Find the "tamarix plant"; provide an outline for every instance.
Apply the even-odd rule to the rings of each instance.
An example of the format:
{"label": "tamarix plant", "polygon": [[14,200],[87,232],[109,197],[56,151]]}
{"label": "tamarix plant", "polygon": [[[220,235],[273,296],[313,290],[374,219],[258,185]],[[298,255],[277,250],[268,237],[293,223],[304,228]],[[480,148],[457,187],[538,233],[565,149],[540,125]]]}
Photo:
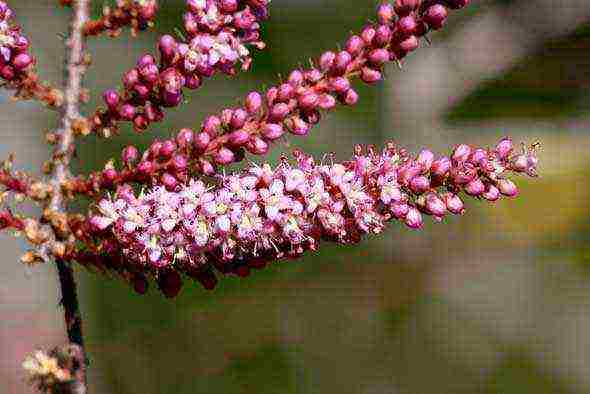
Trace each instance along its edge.
{"label": "tamarix plant", "polygon": [[[420,229],[426,215],[440,222],[446,214],[463,215],[465,197],[492,202],[519,194],[511,175],[537,176],[535,146],[516,150],[507,136],[491,149],[460,144],[446,157],[425,149],[414,155],[388,141],[382,148],[354,146],[352,157],[341,163],[329,154],[319,161],[299,150],[283,156],[278,165],[252,164],[237,173],[225,173],[224,167],[249,157],[266,155],[275,143],[292,135],[306,137],[328,111],[358,103],[357,80],[372,86],[383,79],[383,66],[394,61],[401,64],[406,56],[419,48],[429,32],[443,28],[450,12],[468,6],[469,0],[400,0],[379,4],[375,20],[345,41],[341,49],[323,52],[306,68],[294,69],[287,78],[262,92],[249,92],[240,106],[227,108],[165,140],[156,140],[142,153],[133,144],[122,151],[120,163],[109,161],[103,169],[89,174],[71,174],[70,167],[75,152],[74,139],[93,133],[103,138],[117,137],[121,123],[129,122],[139,134],[166,116],[166,108],[181,106],[188,91],[197,89],[218,71],[231,76],[248,69],[253,60],[252,49],[264,49],[260,26],[269,16],[270,0],[187,0],[182,33],[160,36],[156,54],[145,54],[122,76],[123,89],[103,92],[104,107],[83,113],[80,108],[90,95],[82,86],[90,61],[84,45],[88,38],[102,34],[116,36],[127,27],[135,35],[155,24],[158,8],[157,0],[117,0],[116,7],[105,7],[99,20],[89,19],[90,0],[59,0],[62,5],[73,8],[70,29],[65,41],[67,54],[66,77],[61,89],[39,81],[30,39],[21,31],[8,4],[0,0],[0,74],[5,88],[13,90],[17,99],[34,99],[59,112],[60,127],[46,136],[54,149],[40,179],[13,169],[13,156],[2,164],[0,182],[3,186],[0,227],[26,239],[31,246],[21,259],[26,264],[55,261],[59,274],[70,345],[47,352],[38,351],[24,362],[32,381],[42,392],[86,392],[86,367],[81,320],[72,268],[75,264],[120,277],[143,295],[151,278],[167,298],[177,296],[186,277],[212,290],[222,275],[248,276],[250,271],[282,259],[292,259],[319,248],[322,241],[355,245],[367,235],[382,233],[388,222],[398,221],[412,229]],[[14,208],[27,200],[43,207],[41,217],[24,216]],[[71,201],[88,197],[94,202],[86,215],[73,212],[67,207]]]}

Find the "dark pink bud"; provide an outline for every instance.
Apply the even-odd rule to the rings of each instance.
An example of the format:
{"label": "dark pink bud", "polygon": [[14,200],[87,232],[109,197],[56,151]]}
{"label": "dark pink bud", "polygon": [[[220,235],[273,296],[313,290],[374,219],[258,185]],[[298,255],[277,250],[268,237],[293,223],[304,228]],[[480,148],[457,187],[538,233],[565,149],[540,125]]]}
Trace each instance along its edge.
{"label": "dark pink bud", "polygon": [[434,154],[432,151],[425,149],[420,152],[416,159],[417,163],[421,165],[423,171],[429,171],[434,161]]}
{"label": "dark pink bud", "polygon": [[501,179],[497,181],[497,186],[501,194],[502,194],[509,197],[516,197],[518,194],[518,189],[517,187],[511,180],[507,179]]}
{"label": "dark pink bud", "polygon": [[257,155],[263,155],[267,153],[269,149],[269,147],[268,143],[261,138],[256,136],[253,136],[248,142],[246,145],[246,149],[251,153]]}
{"label": "dark pink bud", "polygon": [[423,223],[423,219],[422,215],[419,210],[413,207],[410,207],[408,212],[405,218],[405,224],[409,227],[413,229],[418,229],[422,227]]}
{"label": "dark pink bud", "polygon": [[395,5],[395,11],[398,15],[403,16],[405,16],[417,9],[420,3],[420,0],[396,0]]}
{"label": "dark pink bud", "polygon": [[13,63],[15,69],[19,70],[23,70],[33,63],[34,60],[33,57],[26,53],[21,53],[14,58]]}
{"label": "dark pink bud", "polygon": [[256,114],[261,109],[262,105],[262,101],[263,99],[261,94],[255,91],[253,91],[248,94],[246,98],[245,105],[245,106],[247,110],[250,114]]}
{"label": "dark pink bud", "polygon": [[164,295],[168,298],[173,298],[177,296],[180,291],[182,287],[182,279],[180,275],[177,271],[171,270],[166,270],[158,276],[157,281],[160,289]]}
{"label": "dark pink bud", "polygon": [[149,286],[147,279],[142,275],[135,275],[133,278],[132,282],[134,291],[139,294],[142,295],[146,294],[148,290]]}
{"label": "dark pink bud", "polygon": [[388,24],[392,22],[395,16],[395,11],[393,6],[388,2],[384,2],[379,5],[377,10],[378,22],[381,24]]}
{"label": "dark pink bud", "polygon": [[347,105],[351,106],[355,105],[358,101],[359,97],[358,93],[353,89],[351,87],[346,93],[344,97],[344,103]]}
{"label": "dark pink bud", "polygon": [[424,20],[432,29],[437,30],[443,27],[447,19],[448,15],[448,11],[444,6],[439,4],[435,4],[427,9],[423,17]]}
{"label": "dark pink bud", "polygon": [[403,16],[397,23],[397,32],[403,36],[407,36],[411,35],[415,33],[417,27],[417,23],[415,18],[412,16]]}
{"label": "dark pink bud", "polygon": [[302,85],[304,81],[304,76],[302,72],[298,70],[293,70],[290,74],[287,80],[289,84],[295,88],[296,88]]}
{"label": "dark pink bud", "polygon": [[466,193],[472,196],[478,196],[482,195],[485,191],[485,186],[482,181],[478,178],[476,178],[467,184],[464,189]]}
{"label": "dark pink bud", "polygon": [[141,162],[140,162],[137,168],[138,171],[141,175],[148,176],[154,173],[155,171],[155,166],[153,162],[149,161],[143,161]]}
{"label": "dark pink bud", "polygon": [[447,209],[446,205],[440,197],[435,193],[429,193],[426,197],[426,208],[433,216],[441,217],[445,215]]}
{"label": "dark pink bud", "polygon": [[467,161],[472,151],[472,150],[470,146],[465,144],[461,144],[461,145],[456,146],[453,152],[452,156],[452,160],[458,163],[463,163]]}
{"label": "dark pink bud", "polygon": [[369,67],[363,67],[361,71],[361,80],[366,83],[371,84],[378,82],[382,79],[382,73],[379,71]]}
{"label": "dark pink bud", "polygon": [[139,74],[138,70],[134,68],[130,70],[125,73],[122,79],[124,85],[127,89],[131,89],[133,86],[139,82]]}
{"label": "dark pink bud", "polygon": [[373,26],[369,25],[363,28],[361,32],[361,37],[366,44],[369,45],[371,44],[376,34],[376,30]]}
{"label": "dark pink bud", "polygon": [[133,125],[134,131],[140,133],[146,130],[149,124],[149,121],[146,116],[140,114],[140,115],[135,116],[133,120]]}
{"label": "dark pink bud", "polygon": [[350,83],[348,79],[344,77],[334,77],[330,82],[331,89],[337,93],[338,93],[342,94],[346,92],[350,89]]}
{"label": "dark pink bud", "polygon": [[270,119],[274,122],[279,122],[281,121],[289,114],[290,110],[287,104],[283,103],[279,103],[274,105],[271,109],[270,114]]}
{"label": "dark pink bud", "polygon": [[334,69],[336,73],[342,74],[346,72],[346,69],[351,62],[352,58],[351,54],[346,51],[340,51],[336,56],[335,60],[334,61]]}
{"label": "dark pink bud", "polygon": [[202,173],[207,176],[211,176],[215,174],[216,170],[213,164],[209,161],[201,158],[200,160],[199,158],[199,166],[201,170]]}
{"label": "dark pink bud", "polygon": [[279,124],[267,123],[262,129],[261,133],[263,137],[269,140],[275,140],[279,138],[284,134],[284,130],[282,126]]}
{"label": "dark pink bud", "polygon": [[110,110],[115,110],[118,106],[120,101],[120,97],[117,91],[115,90],[109,89],[111,90],[106,90],[103,94],[103,98],[107,106]]}
{"label": "dark pink bud", "polygon": [[163,142],[159,151],[159,155],[162,157],[167,158],[171,157],[174,152],[176,151],[177,147],[176,143],[171,140],[167,140]]}
{"label": "dark pink bud", "polygon": [[496,201],[501,197],[499,189],[493,185],[489,184],[488,184],[486,188],[486,190],[482,196],[487,200],[492,202]]}
{"label": "dark pink bud", "polygon": [[319,63],[320,69],[325,72],[329,71],[333,66],[335,61],[336,55],[334,52],[329,51],[324,53],[323,53],[320,58]]}
{"label": "dark pink bud", "polygon": [[200,77],[194,74],[186,76],[186,78],[185,87],[192,90],[197,89],[201,86],[202,81]]}
{"label": "dark pink bud", "polygon": [[369,62],[375,65],[379,66],[389,61],[389,51],[383,48],[379,48],[374,50],[369,53],[368,58]]}
{"label": "dark pink bud", "polygon": [[216,153],[214,158],[215,162],[221,165],[226,165],[232,163],[235,159],[235,154],[230,150],[224,147],[221,147]]}
{"label": "dark pink bud", "polygon": [[328,94],[324,94],[320,96],[318,104],[319,108],[325,110],[329,110],[334,108],[336,104],[336,99],[332,96]]}
{"label": "dark pink bud", "polygon": [[178,185],[178,181],[177,181],[176,177],[169,173],[163,173],[161,177],[160,181],[163,186],[168,190],[171,191],[175,190]]}
{"label": "dark pink bud", "polygon": [[400,219],[401,219],[405,218],[409,211],[409,207],[407,203],[403,202],[396,202],[392,204],[391,208],[391,212],[395,218]]}
{"label": "dark pink bud", "polygon": [[316,68],[311,68],[313,69],[306,70],[304,74],[305,76],[305,80],[313,84],[319,82],[323,77],[323,75],[321,71]]}
{"label": "dark pink bud", "polygon": [[123,119],[129,121],[134,119],[136,113],[136,109],[133,105],[129,104],[123,104],[120,109],[119,114]]}
{"label": "dark pink bud", "polygon": [[415,50],[419,47],[419,41],[417,37],[413,35],[410,36],[399,43],[399,48],[403,51],[407,53],[411,52]]}
{"label": "dark pink bud", "polygon": [[409,185],[411,190],[416,194],[420,194],[426,192],[430,187],[430,182],[428,178],[424,176],[416,176],[411,180]]}
{"label": "dark pink bud", "polygon": [[476,168],[471,165],[467,164],[467,165],[457,168],[452,169],[452,180],[455,184],[460,185],[464,185],[472,181],[476,177],[477,173]]}
{"label": "dark pink bud", "polygon": [[433,162],[431,168],[431,174],[436,177],[442,178],[446,176],[449,172],[451,168],[451,160],[447,157],[441,157]]}
{"label": "dark pink bud", "polygon": [[450,193],[447,193],[443,198],[447,208],[451,213],[456,214],[463,214],[465,210],[464,208],[464,204],[460,197],[458,195]]}
{"label": "dark pink bud", "polygon": [[149,65],[155,65],[156,63],[155,58],[150,54],[143,54],[139,59],[136,64],[136,66],[139,70],[139,68],[143,68]]}
{"label": "dark pink bud", "polygon": [[162,148],[163,144],[161,141],[155,140],[157,141],[152,142],[149,149],[149,154],[151,158],[157,158],[160,156],[160,152]]}
{"label": "dark pink bud", "polygon": [[179,132],[176,137],[176,142],[179,147],[184,148],[185,148],[192,145],[194,140],[194,131],[188,128],[184,128],[179,131]]}
{"label": "dark pink bud", "polygon": [[196,149],[201,152],[205,151],[208,147],[210,142],[211,142],[211,138],[210,134],[205,132],[201,132],[196,135],[195,138],[194,144]]}
{"label": "dark pink bud", "polygon": [[238,0],[221,0],[220,2],[221,10],[225,13],[233,13],[237,11],[238,9]]}
{"label": "dark pink bud", "polygon": [[495,150],[498,155],[501,159],[503,159],[507,157],[512,153],[513,149],[513,143],[511,138],[507,137],[505,137],[497,144]]}
{"label": "dark pink bud", "polygon": [[11,80],[14,78],[16,73],[15,72],[14,68],[8,65],[5,65],[0,71],[0,73],[2,77],[3,78],[10,81]]}
{"label": "dark pink bud", "polygon": [[390,27],[386,25],[381,25],[377,28],[376,33],[373,42],[376,46],[380,47],[384,47],[385,46],[390,42],[392,35],[392,31]]}
{"label": "dark pink bud", "polygon": [[360,37],[356,35],[352,35],[347,41],[344,49],[354,57],[361,53],[363,49],[365,44],[361,37]]}
{"label": "dark pink bud", "polygon": [[202,127],[202,131],[208,134],[212,137],[214,137],[218,135],[221,129],[221,120],[219,117],[215,116],[208,116],[203,123]]}
{"label": "dark pink bud", "polygon": [[112,185],[115,181],[116,180],[118,175],[117,171],[113,168],[109,168],[102,171],[102,178],[104,182],[108,185]]}
{"label": "dark pink bud", "polygon": [[171,169],[172,169],[177,172],[181,172],[185,171],[188,167],[188,157],[183,154],[175,154],[172,158],[170,165]]}
{"label": "dark pink bud", "polygon": [[173,57],[175,53],[176,45],[176,40],[170,35],[163,35],[159,40],[158,44],[158,48],[160,52],[163,57],[169,59]]}
{"label": "dark pink bud", "polygon": [[233,113],[232,118],[230,124],[232,128],[236,129],[240,128],[244,126],[248,118],[248,112],[241,108],[237,108]]}
{"label": "dark pink bud", "polygon": [[469,159],[469,161],[473,164],[477,165],[481,165],[482,163],[486,163],[488,158],[488,154],[486,150],[481,148],[478,148],[473,151]]}
{"label": "dark pink bud", "polygon": [[295,88],[290,84],[286,83],[279,85],[277,96],[277,100],[284,102],[286,102],[290,99],[294,97],[295,93]]}
{"label": "dark pink bud", "polygon": [[292,118],[287,119],[286,124],[290,132],[295,135],[304,136],[309,132],[310,128],[311,128],[309,124],[302,119],[298,117],[292,117]]}
{"label": "dark pink bud", "polygon": [[458,9],[462,8],[466,6],[470,3],[470,0],[450,0],[447,2],[450,8],[454,9]]}
{"label": "dark pink bud", "polygon": [[231,133],[229,136],[228,142],[232,145],[237,147],[240,146],[244,145],[250,138],[250,134],[244,130],[240,129]]}
{"label": "dark pink bud", "polygon": [[123,149],[121,158],[122,160],[125,165],[130,165],[136,162],[139,158],[139,152],[137,148],[133,146],[127,146],[127,147]]}
{"label": "dark pink bud", "polygon": [[303,95],[299,97],[298,102],[299,102],[299,106],[305,111],[310,111],[314,109],[318,106],[319,100],[319,96],[315,93],[311,92]]}

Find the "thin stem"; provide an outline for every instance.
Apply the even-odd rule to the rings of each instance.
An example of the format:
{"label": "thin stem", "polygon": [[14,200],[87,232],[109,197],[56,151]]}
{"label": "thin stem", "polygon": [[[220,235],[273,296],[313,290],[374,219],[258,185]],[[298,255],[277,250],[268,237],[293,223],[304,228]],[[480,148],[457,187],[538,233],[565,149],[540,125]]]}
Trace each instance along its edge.
{"label": "thin stem", "polygon": [[[61,186],[70,176],[70,162],[74,152],[74,125],[76,120],[80,118],[80,99],[83,76],[85,71],[84,56],[85,39],[83,32],[84,26],[89,18],[89,10],[90,0],[76,0],[73,5],[73,12],[71,20],[69,36],[65,42],[66,46],[66,57],[64,68],[64,83],[65,101],[60,113],[59,141],[53,154],[53,170],[51,181],[54,191],[48,207],[51,211],[57,214],[63,214],[67,211]],[[85,358],[82,331],[82,320],[78,303],[76,285],[71,266],[60,259],[56,260],[60,283],[67,330],[70,343],[79,346],[82,353],[82,358]],[[87,393],[86,380],[86,364],[81,363],[75,393],[82,394]],[[67,234],[67,230],[62,233]]]}

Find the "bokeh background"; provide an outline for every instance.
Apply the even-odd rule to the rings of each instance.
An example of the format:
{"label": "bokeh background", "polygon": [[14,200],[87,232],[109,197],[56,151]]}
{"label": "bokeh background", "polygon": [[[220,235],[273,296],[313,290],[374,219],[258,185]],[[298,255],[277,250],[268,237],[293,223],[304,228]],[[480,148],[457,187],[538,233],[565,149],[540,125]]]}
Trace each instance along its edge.
{"label": "bokeh background", "polygon": [[[521,179],[521,198],[492,205],[470,201],[467,215],[430,225],[418,233],[394,224],[381,236],[353,248],[324,246],[321,252],[298,261],[275,265],[244,280],[225,278],[214,293],[188,282],[177,299],[165,300],[153,286],[147,297],[134,294],[124,283],[77,270],[89,357],[91,393],[128,393],[337,394],[590,393],[590,88],[590,3],[586,0],[475,0],[469,9],[452,16],[445,31],[431,35],[433,44],[409,58],[401,71],[394,66],[387,68],[387,80],[376,87],[361,87],[360,105],[330,114],[308,139],[291,139],[290,144],[317,153],[332,151],[345,158],[354,143],[380,143],[391,138],[413,149],[425,145],[445,152],[457,143],[490,144],[506,134],[527,142],[541,141],[541,179]],[[181,127],[198,127],[204,115],[233,104],[249,90],[268,84],[322,50],[332,48],[373,15],[376,0],[273,0],[271,21],[264,27],[269,50],[256,54],[253,71],[231,80],[219,76],[191,95],[188,105],[169,112],[166,122],[154,128],[149,137],[137,137],[125,128],[122,137],[103,143],[87,138],[79,148],[79,170],[96,168],[130,142],[144,146],[154,134],[164,136]],[[0,393],[29,393],[19,363],[32,349],[64,343],[64,330],[54,267],[48,265],[28,270],[17,263],[22,243],[2,234],[0,238]],[[181,24],[182,0],[166,0],[156,30],[129,41],[127,33],[117,39],[102,38],[90,41],[95,64],[88,74],[88,85],[96,98],[103,89],[119,84],[121,72],[131,67],[139,54],[152,48],[156,36]],[[0,153],[17,152],[19,165],[34,170],[47,156],[42,131],[56,126],[56,118],[33,103],[11,103],[4,91],[0,97]],[[64,31],[67,12],[56,7],[53,0],[19,0],[11,3],[32,39],[46,78],[58,82],[63,55],[58,34]]]}

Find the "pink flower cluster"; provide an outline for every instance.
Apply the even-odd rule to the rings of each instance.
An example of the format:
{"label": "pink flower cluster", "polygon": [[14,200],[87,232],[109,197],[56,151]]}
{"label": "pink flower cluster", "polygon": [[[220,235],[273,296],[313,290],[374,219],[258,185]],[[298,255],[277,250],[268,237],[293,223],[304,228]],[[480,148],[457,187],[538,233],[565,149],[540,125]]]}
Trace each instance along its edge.
{"label": "pink flower cluster", "polygon": [[0,74],[1,78],[9,82],[17,81],[23,77],[28,69],[35,61],[34,57],[29,52],[30,41],[21,33],[20,27],[12,24],[13,12],[5,1],[0,1]]}
{"label": "pink flower cluster", "polygon": [[524,173],[535,177],[537,162],[533,147],[520,153],[513,152],[512,140],[505,138],[492,149],[473,148],[467,145],[458,145],[450,156],[436,157],[431,151],[423,150],[415,158],[390,142],[382,151],[358,146],[351,160],[341,163],[316,163],[313,158],[301,152],[296,152],[294,164],[285,159],[274,169],[268,164],[251,166],[238,174],[221,177],[219,186],[209,186],[199,180],[192,180],[171,190],[158,186],[135,195],[129,185],[121,186],[114,197],[101,199],[94,215],[88,221],[99,238],[113,236],[112,250],[122,254],[131,271],[150,272],[158,276],[160,272],[166,273],[164,282],[173,285],[159,285],[166,295],[175,295],[180,289],[179,272],[195,278],[209,288],[215,283],[212,267],[225,274],[248,275],[250,267],[263,267],[267,262],[285,257],[296,258],[308,250],[316,250],[321,239],[347,244],[359,242],[364,234],[379,234],[389,220],[397,219],[412,228],[421,228],[424,214],[440,220],[448,213],[463,214],[464,206],[460,193],[484,200],[495,201],[503,196],[512,197],[517,195],[517,186],[507,177],[511,173]]}
{"label": "pink flower cluster", "polygon": [[117,122],[124,121],[132,122],[136,131],[144,131],[151,123],[163,120],[163,108],[177,106],[183,101],[183,88],[192,89],[199,88],[203,79],[211,77],[218,71],[231,75],[236,74],[236,66],[240,63],[243,70],[249,69],[251,59],[248,45],[263,49],[265,44],[260,40],[260,22],[268,17],[268,8],[269,0],[187,0],[188,11],[184,16],[184,25],[188,41],[180,42],[170,35],[164,35],[159,39],[158,48],[160,55],[159,62],[150,54],[141,57],[134,68],[125,73],[123,78],[124,92],[109,90],[104,93],[104,100],[107,108],[96,113],[93,120],[93,129],[107,137],[115,131]]}

